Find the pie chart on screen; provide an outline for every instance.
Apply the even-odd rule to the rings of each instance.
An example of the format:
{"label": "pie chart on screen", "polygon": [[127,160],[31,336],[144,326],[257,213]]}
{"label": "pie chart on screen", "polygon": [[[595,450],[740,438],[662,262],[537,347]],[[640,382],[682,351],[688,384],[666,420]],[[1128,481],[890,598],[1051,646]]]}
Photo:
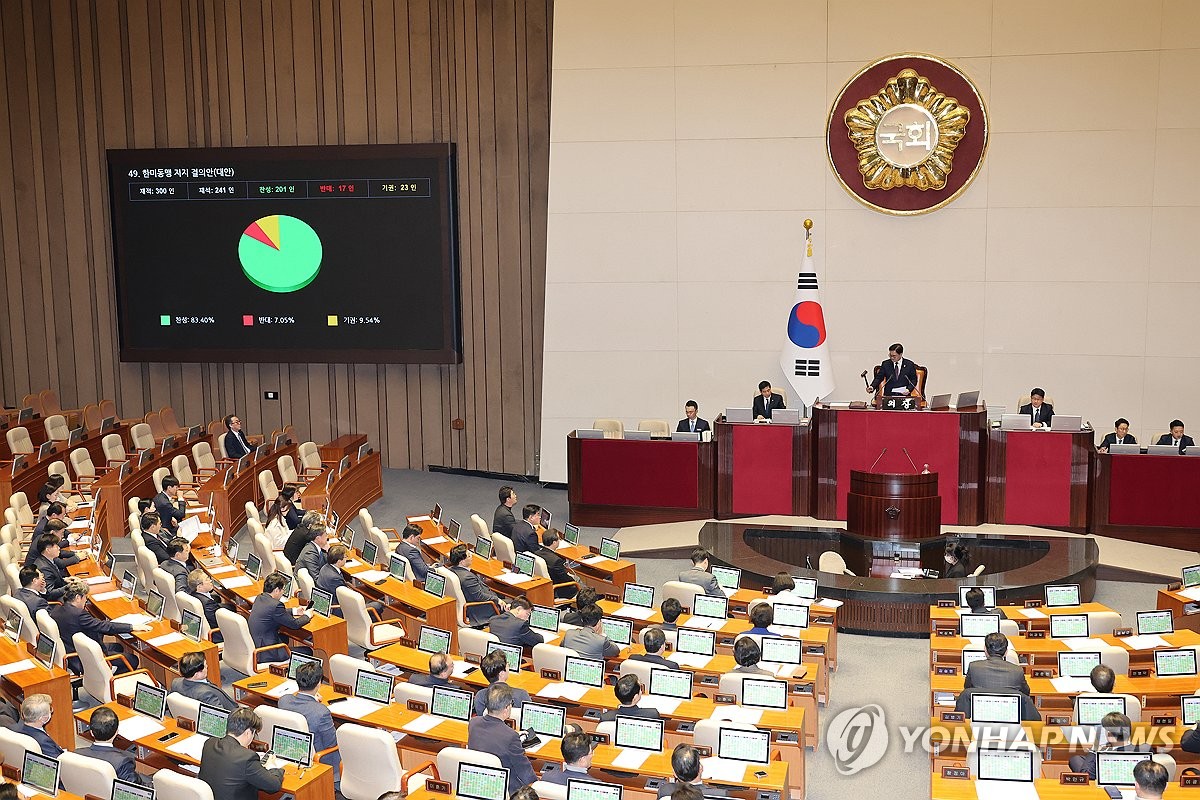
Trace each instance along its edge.
{"label": "pie chart on screen", "polygon": [[269,215],[254,221],[241,234],[238,249],[239,259],[246,277],[257,286],[267,291],[278,293],[287,293],[300,290],[312,282],[319,272],[323,253],[322,242],[314,229],[301,219],[285,215]]}

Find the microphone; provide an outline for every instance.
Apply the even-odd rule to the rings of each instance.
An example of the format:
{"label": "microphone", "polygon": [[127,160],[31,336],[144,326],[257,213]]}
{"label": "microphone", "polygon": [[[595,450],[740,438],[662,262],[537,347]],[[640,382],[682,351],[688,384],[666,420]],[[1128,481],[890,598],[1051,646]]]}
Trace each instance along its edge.
{"label": "microphone", "polygon": [[914,472],[918,472],[917,468],[906,448],[902,447],[902,450],[910,462],[914,470]]}
{"label": "microphone", "polygon": [[869,469],[868,472],[872,471],[879,462],[883,456],[887,451],[887,447],[884,447],[879,455],[873,463]]}

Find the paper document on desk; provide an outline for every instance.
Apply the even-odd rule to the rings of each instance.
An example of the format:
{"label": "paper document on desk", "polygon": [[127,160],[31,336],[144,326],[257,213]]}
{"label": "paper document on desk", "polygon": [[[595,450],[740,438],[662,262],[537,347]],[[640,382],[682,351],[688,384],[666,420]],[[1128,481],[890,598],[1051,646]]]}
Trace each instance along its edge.
{"label": "paper document on desk", "polygon": [[111,580],[109,577],[102,575],[92,576],[85,579],[85,583],[89,585],[96,585],[106,583]]}
{"label": "paper document on desk", "polygon": [[266,691],[266,694],[274,698],[279,698],[287,694],[291,694],[298,691],[298,686],[295,680],[289,679],[274,687]]}
{"label": "paper document on desk", "polygon": [[1200,602],[1200,586],[1179,590],[1175,593],[1192,601]]}
{"label": "paper document on desk", "polygon": [[238,569],[237,565],[233,564],[228,564],[221,566],[214,567],[209,570],[211,576],[217,576],[237,571]]}
{"label": "paper document on desk", "polygon": [[714,657],[706,655],[687,653],[674,653],[670,658],[683,667],[690,667],[694,669],[702,669],[707,667]]}
{"label": "paper document on desk", "polygon": [[422,734],[430,731],[444,721],[444,718],[429,714],[423,714],[411,721],[401,726],[406,731],[415,734]]}
{"label": "paper document on desk", "polygon": [[112,622],[119,624],[127,624],[131,626],[136,626],[146,624],[153,621],[156,618],[146,614],[138,613],[132,613],[123,615],[112,620]]}
{"label": "paper document on desk", "polygon": [[638,703],[639,706],[655,708],[663,715],[669,715],[674,713],[678,707],[683,702],[682,698],[643,695]]}
{"label": "paper document on desk", "polygon": [[478,670],[477,666],[469,662],[458,660],[453,661],[452,678],[462,678],[474,671]]}
{"label": "paper document on desk", "polygon": [[781,664],[777,666],[766,662],[760,662],[768,668],[774,669],[776,677],[786,679],[794,676],[799,671],[805,671],[804,665],[790,664]]}
{"label": "paper document on desk", "polygon": [[720,587],[727,598],[731,598],[739,590],[736,588]]}
{"label": "paper document on desk", "polygon": [[771,625],[767,627],[769,631],[782,637],[791,638],[800,638],[804,629],[792,626]]}
{"label": "paper document on desk", "polygon": [[691,616],[684,622],[680,624],[684,627],[697,629],[718,630],[724,627],[727,620],[695,616]]}
{"label": "paper document on desk", "polygon": [[1135,650],[1145,650],[1157,648],[1164,648],[1172,646],[1162,636],[1155,634],[1149,635],[1139,635],[1124,637],[1120,639],[1128,648]]}
{"label": "paper document on desk", "polygon": [[118,590],[91,595],[90,599],[95,602],[103,602],[111,600],[119,599],[125,596],[122,592]]}
{"label": "paper document on desk", "polygon": [[612,612],[613,616],[642,620],[647,620],[655,613],[655,609],[640,606],[623,604]]}
{"label": "paper document on desk", "polygon": [[496,575],[496,579],[510,585],[519,585],[535,579],[520,573],[509,572]]}
{"label": "paper document on desk", "polygon": [[329,705],[330,711],[338,715],[361,720],[365,717],[385,707],[383,704],[362,698],[352,697]]}
{"label": "paper document on desk", "polygon": [[221,586],[226,589],[232,589],[245,587],[253,584],[254,580],[245,575],[240,575],[234,577],[220,580]]}
{"label": "paper document on desk", "polygon": [[159,722],[143,715],[137,714],[135,716],[122,720],[118,727],[118,735],[126,740],[134,741],[153,734],[163,730],[164,726]]}
{"label": "paper document on desk", "polygon": [[68,526],[68,530],[81,530],[89,528],[89,521],[85,518],[71,522]]}
{"label": "paper document on desk", "polygon": [[743,781],[746,773],[747,763],[745,762],[715,757],[702,758],[702,779],[721,781],[732,783],[739,783]]}
{"label": "paper document on desk", "polygon": [[150,645],[160,648],[173,643],[184,640],[186,638],[180,633],[176,631],[147,640]]}
{"label": "paper document on desk", "polygon": [[612,764],[613,768],[636,770],[642,766],[651,754],[650,751],[631,748],[629,749],[623,749],[620,754],[613,759]]}
{"label": "paper document on desk", "polygon": [[196,761],[200,761],[204,744],[207,741],[208,737],[202,734],[194,734],[179,742],[168,746],[167,750],[176,753],[189,757]]}
{"label": "paper document on desk", "polygon": [[1047,617],[1045,613],[1036,608],[1029,608],[1027,609],[1017,609],[1018,613],[1020,613],[1028,619],[1043,619]]}
{"label": "paper document on desk", "polygon": [[1070,650],[1078,652],[1084,652],[1101,651],[1109,647],[1108,643],[1101,639],[1093,638],[1068,638],[1061,640]]}
{"label": "paper document on desk", "polygon": [[345,569],[352,569],[361,566],[363,562],[353,559],[347,559],[342,567]]}
{"label": "paper document on desk", "polygon": [[422,544],[432,546],[446,542],[447,538],[443,536],[436,536],[430,538],[421,540]]}
{"label": "paper document on desk", "polygon": [[977,780],[973,783],[978,800],[1039,800],[1039,795],[1033,783],[1002,780]]}
{"label": "paper document on desk", "polygon": [[592,554],[578,559],[582,563],[592,565],[596,565],[610,560],[606,557],[598,554]]}
{"label": "paper document on desk", "polygon": [[0,665],[0,676],[2,676],[21,671],[35,668],[35,663],[30,659],[24,659],[8,664]]}
{"label": "paper document on desk", "polygon": [[374,583],[378,581],[383,580],[389,576],[389,573],[377,570],[367,570],[353,574],[353,578],[365,582]]}
{"label": "paper document on desk", "polygon": [[733,705],[715,707],[709,719],[720,721],[728,721],[751,724],[756,724],[760,721],[762,714],[762,709]]}
{"label": "paper document on desk", "polygon": [[825,598],[817,598],[816,603],[824,607],[835,609],[839,608],[844,604],[843,601],[836,600]]}
{"label": "paper document on desk", "polygon": [[1066,694],[1073,694],[1081,692],[1091,692],[1093,689],[1089,678],[1071,677],[1059,677],[1051,679],[1052,685],[1057,693]]}

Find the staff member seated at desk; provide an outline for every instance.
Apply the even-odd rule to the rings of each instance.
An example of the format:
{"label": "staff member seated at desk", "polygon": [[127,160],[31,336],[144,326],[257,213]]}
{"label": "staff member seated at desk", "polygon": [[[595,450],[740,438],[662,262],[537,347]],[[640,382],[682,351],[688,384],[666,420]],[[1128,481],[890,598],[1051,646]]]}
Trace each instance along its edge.
{"label": "staff member seated at desk", "polygon": [[[1117,712],[1110,712],[1101,719],[1100,726],[1104,736],[1104,745],[1099,749],[1107,751],[1146,753],[1151,752],[1149,744],[1130,744],[1129,740],[1132,732],[1132,723],[1127,715]],[[1087,773],[1093,781],[1097,777],[1097,759],[1095,751],[1069,757],[1069,771]]]}
{"label": "staff member seated at desk", "polygon": [[152,786],[150,776],[141,774],[136,771],[136,759],[132,752],[114,747],[113,741],[118,733],[119,719],[113,710],[104,706],[95,709],[89,720],[89,730],[93,743],[89,746],[74,750],[77,754],[107,762],[113,767],[118,779],[142,786]]}
{"label": "staff member seated at desk", "polygon": [[1114,422],[1115,431],[1105,435],[1101,443],[1098,448],[1099,452],[1105,453],[1109,452],[1109,447],[1114,444],[1137,444],[1136,438],[1128,433],[1130,425],[1128,420],[1124,418],[1119,418]]}
{"label": "staff member seated at desk", "polygon": [[1018,413],[1030,416],[1032,428],[1051,428],[1051,422],[1054,412],[1052,405],[1044,402],[1045,394],[1044,390],[1040,388],[1033,388],[1030,393],[1031,403],[1021,406]]}
{"label": "staff member seated at desk", "polygon": [[752,405],[752,415],[755,420],[770,420],[774,410],[786,408],[782,396],[773,394],[771,385],[769,381],[764,380],[759,383],[759,393],[754,399]]}
{"label": "staff member seated at desk", "polygon": [[499,758],[501,765],[508,770],[508,782],[505,794],[511,794],[515,789],[533,783],[537,777],[521,744],[521,736],[505,723],[511,716],[513,704],[513,691],[507,684],[495,683],[488,687],[486,699],[486,714],[472,718],[468,725],[467,749],[489,753]]}
{"label": "staff member seated at desk", "polygon": [[[248,626],[256,649],[285,644],[278,628],[283,627],[294,630],[303,628],[311,618],[310,614],[297,609],[301,613],[293,614],[282,602],[283,591],[289,579],[280,573],[273,573],[265,578],[263,592],[255,598],[248,621]],[[257,653],[258,662],[282,662],[288,659],[287,651],[282,647],[272,650]],[[293,646],[291,651],[309,655],[313,652],[310,647],[303,646]]]}
{"label": "staff member seated at desk", "polygon": [[947,566],[943,578],[964,578],[969,576],[970,551],[966,546],[956,542],[947,542],[944,551],[944,561]]}
{"label": "staff member seated at desk", "polygon": [[874,394],[882,383],[884,395],[908,395],[916,388],[918,379],[915,362],[903,358],[904,347],[900,342],[890,345],[888,358],[882,362],[877,373],[865,389],[868,394]]}
{"label": "staff member seated at desk", "polygon": [[698,403],[694,400],[688,400],[685,404],[685,418],[678,422],[676,432],[684,432],[701,433],[705,431],[710,431],[711,427],[708,421],[698,417]]}
{"label": "staff member seated at desk", "polygon": [[1194,440],[1185,434],[1185,427],[1183,421],[1176,419],[1170,423],[1170,433],[1162,435],[1156,442],[1157,445],[1171,445],[1179,448],[1181,453],[1186,448],[1195,446]]}
{"label": "staff member seated at desk", "polygon": [[227,416],[223,419],[228,431],[224,436],[224,445],[226,454],[231,459],[238,459],[254,451],[255,446],[247,437],[242,430],[242,422],[238,416],[232,414]]}
{"label": "staff member seated at desk", "polygon": [[221,688],[208,680],[207,661],[203,653],[196,651],[183,654],[178,663],[180,677],[171,682],[170,691],[209,705],[215,706],[227,711],[231,711],[237,708],[238,704]]}
{"label": "staff member seated at desk", "polygon": [[661,719],[661,714],[657,709],[649,707],[639,707],[637,704],[642,695],[640,682],[636,675],[628,674],[618,680],[615,687],[615,696],[620,704],[618,708],[605,710],[601,715],[601,721],[614,721],[618,716],[635,717],[653,719]]}
{"label": "staff member seated at desk", "polygon": [[227,733],[223,738],[209,737],[203,746],[198,778],[209,785],[215,798],[223,800],[258,800],[259,792],[271,794],[281,791],[285,771],[281,768],[267,768],[249,747],[262,728],[262,719],[250,708],[239,708],[229,714],[226,724]]}

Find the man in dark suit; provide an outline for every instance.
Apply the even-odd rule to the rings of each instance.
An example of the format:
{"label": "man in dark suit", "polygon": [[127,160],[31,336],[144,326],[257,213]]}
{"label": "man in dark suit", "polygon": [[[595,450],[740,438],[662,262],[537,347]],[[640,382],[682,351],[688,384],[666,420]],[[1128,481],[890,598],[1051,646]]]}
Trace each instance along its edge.
{"label": "man in dark suit", "polygon": [[56,758],[64,751],[45,730],[45,726],[50,720],[53,714],[52,699],[49,694],[33,694],[25,697],[20,706],[21,723],[10,730],[31,737],[37,742],[44,756]]}
{"label": "man in dark suit", "polygon": [[[1099,749],[1106,751],[1148,753],[1152,750],[1148,744],[1130,744],[1132,725],[1130,718],[1124,714],[1117,712],[1110,712],[1101,719],[1100,726],[1104,736],[1104,744]],[[1086,772],[1092,780],[1096,780],[1097,757],[1095,752],[1086,752],[1069,758],[1069,768],[1071,772]]]}
{"label": "man in dark suit", "polygon": [[[97,618],[86,609],[86,602],[90,588],[82,579],[72,578],[65,585],[62,604],[54,607],[50,612],[50,616],[57,624],[64,647],[74,650],[74,634],[81,632],[99,644],[106,656],[123,654],[132,669],[138,669],[139,659],[134,653],[128,652],[119,644],[105,642],[104,637],[131,633],[135,630],[144,632],[150,630],[149,625],[132,625]],[[68,659],[68,667],[77,674],[82,673],[82,666],[78,657],[73,656]],[[124,662],[119,660],[111,664],[118,674],[129,671]]]}
{"label": "man in dark suit", "polygon": [[458,544],[451,549],[448,559],[450,570],[458,579],[461,590],[466,603],[481,603],[485,605],[467,606],[466,612],[469,622],[473,625],[481,625],[486,623],[494,616],[507,610],[507,606],[499,596],[485,585],[478,575],[470,570],[472,555],[465,545]]}
{"label": "man in dark suit", "polygon": [[[539,779],[547,783],[564,786],[571,780],[603,781],[600,777],[593,776],[589,771],[592,764],[592,754],[594,746],[590,736],[579,728],[565,733],[559,747],[564,760],[561,768],[547,769]],[[566,727],[578,728],[572,723]]]}
{"label": "man in dark suit", "polygon": [[964,689],[975,688],[998,691],[1017,691],[1029,696],[1030,690],[1023,670],[1020,666],[1009,663],[1004,657],[1009,645],[1007,637],[1000,633],[990,633],[984,639],[984,646],[987,657],[983,660],[973,662],[967,670],[964,680]]}
{"label": "man in dark suit", "polygon": [[1020,407],[1019,413],[1030,416],[1032,428],[1047,428],[1052,427],[1051,420],[1054,414],[1053,405],[1044,402],[1045,394],[1043,389],[1034,387],[1030,392],[1031,402]]}
{"label": "man in dark suit", "polygon": [[161,516],[156,512],[146,512],[140,518],[140,523],[144,544],[153,554],[160,565],[170,558],[167,548],[167,544],[173,537],[164,533]]}
{"label": "man in dark suit", "polygon": [[36,620],[36,612],[43,609],[50,610],[44,594],[46,589],[45,577],[36,566],[25,566],[19,572],[21,587],[17,594],[17,599],[21,600],[29,610],[30,618]]}
{"label": "man in dark suit", "polygon": [[759,383],[759,393],[754,399],[752,405],[752,415],[755,420],[763,419],[770,420],[774,410],[786,408],[782,396],[773,394],[771,385],[769,381],[764,380]]}
{"label": "man in dark suit", "polygon": [[323,567],[327,562],[326,553],[329,546],[327,529],[323,523],[317,523],[311,530],[312,537],[301,549],[293,563],[295,570],[306,569],[311,579],[315,582]]}
{"label": "man in dark suit", "polygon": [[876,392],[881,383],[884,387],[883,391],[885,395],[908,395],[916,389],[918,377],[915,363],[910,360],[903,358],[904,349],[902,343],[894,343],[889,348],[889,357],[882,362],[877,373],[866,389],[867,393],[872,394]]}
{"label": "man in dark suit", "polygon": [[710,425],[708,421],[698,417],[698,403],[694,400],[688,400],[685,404],[685,418],[679,421],[677,425],[676,432],[689,432],[700,433],[711,430]]}
{"label": "man in dark suit", "polygon": [[527,649],[544,642],[543,637],[531,629],[529,623],[532,607],[529,601],[524,597],[516,597],[510,601],[508,610],[490,620],[488,624],[488,630],[499,639],[501,643],[520,646]]}
{"label": "man in dark suit", "polygon": [[159,515],[165,535],[168,539],[176,537],[178,525],[186,516],[186,502],[178,497],[179,480],[169,475],[162,479],[162,491],[156,495],[153,500],[155,511]]}
{"label": "man in dark suit", "polygon": [[1114,444],[1137,444],[1136,438],[1128,433],[1130,425],[1129,421],[1124,418],[1118,418],[1114,424],[1114,431],[1105,435],[1101,443],[1098,447],[1099,452],[1109,452],[1109,447]]}
{"label": "man in dark suit", "polygon": [[[483,657],[480,662],[480,670],[488,681],[489,685],[478,690],[473,699],[473,710],[475,715],[482,716],[486,711],[486,699],[488,688],[497,683],[502,683],[506,684],[509,677],[506,658],[503,652],[495,650]],[[510,687],[513,695],[513,706],[519,708],[531,699],[529,693],[524,689]]]}
{"label": "man in dark suit", "polygon": [[228,432],[224,436],[224,445],[226,454],[232,459],[237,459],[254,451],[255,447],[242,430],[242,422],[235,414],[225,416],[224,421]]}
{"label": "man in dark suit", "polygon": [[[297,668],[295,678],[298,688],[297,692],[279,698],[278,707],[282,710],[298,713],[305,718],[309,732],[313,734],[313,750],[318,751],[336,748],[337,744],[334,725],[330,709],[321,701],[320,686],[322,679],[322,665],[315,662],[306,662]],[[335,751],[322,757],[321,762],[330,766],[333,771],[335,791],[340,789],[341,761],[340,753]]]}
{"label": "man in dark suit", "polygon": [[[343,572],[349,549],[344,545],[338,544],[330,547],[324,554],[326,562],[320,571],[315,581],[315,587],[331,594],[335,603],[337,602],[337,590],[347,585]],[[383,610],[383,604],[378,601],[370,601],[365,603],[366,608],[375,612],[377,617]],[[339,607],[332,610],[336,616],[342,617],[343,613]]]}
{"label": "man in dark suit", "polygon": [[638,677],[632,673],[621,677],[617,682],[615,688],[615,695],[619,702],[618,708],[606,710],[601,714],[601,721],[613,721],[619,716],[635,717],[651,719],[661,719],[661,715],[657,709],[648,707],[640,707],[636,704],[641,698],[641,686]]}
{"label": "man in dark suit", "polygon": [[705,784],[701,782],[702,763],[699,753],[692,744],[680,743],[672,751],[671,762],[675,780],[662,782],[657,791],[657,798],[666,798],[682,787],[691,786],[707,797],[724,796],[728,793],[722,788]]}
{"label": "man in dark suit", "polygon": [[642,635],[642,641],[646,651],[644,654],[631,654],[627,660],[646,662],[650,664],[675,670],[680,670],[681,666],[677,662],[667,659],[661,655],[666,643],[665,633],[659,627],[650,627]]}
{"label": "man in dark suit", "polygon": [[511,486],[504,486],[499,489],[499,498],[500,502],[494,513],[492,531],[512,538],[512,528],[517,523],[512,509],[517,501],[517,493]]}
{"label": "man in dark suit", "polygon": [[1157,445],[1171,445],[1179,448],[1180,452],[1189,447],[1193,447],[1195,443],[1191,437],[1185,434],[1185,428],[1184,424],[1181,420],[1175,419],[1170,423],[1170,433],[1162,435],[1156,442]]}
{"label": "man in dark suit", "polygon": [[262,728],[262,719],[250,708],[240,708],[230,713],[227,722],[227,733],[223,738],[210,737],[203,746],[198,778],[208,784],[216,798],[223,800],[258,800],[260,791],[267,794],[279,792],[282,787],[284,772],[283,768],[268,768],[249,747],[256,735]]}
{"label": "man in dark suit", "polygon": [[[283,627],[294,630],[303,628],[311,618],[309,614],[293,615],[284,605],[281,599],[288,577],[278,573],[273,573],[264,580],[264,592],[255,598],[249,618],[248,625],[255,648],[259,648],[285,644],[278,628]],[[281,648],[275,650],[261,652],[256,656],[260,662],[275,661],[285,661],[288,657],[287,651]],[[293,646],[292,651],[311,655],[311,648],[303,646]]]}
{"label": "man in dark suit", "polygon": [[105,761],[114,767],[117,779],[143,786],[152,786],[150,776],[141,774],[136,771],[136,761],[134,753],[114,747],[113,742],[119,728],[119,720],[115,712],[108,707],[100,706],[94,710],[89,720],[89,730],[92,740],[92,745],[74,750],[79,755]]}
{"label": "man in dark suit", "polygon": [[196,651],[183,654],[178,664],[181,677],[174,679],[170,686],[170,691],[201,702],[230,711],[238,708],[238,704],[221,688],[208,680],[207,661],[203,653]]}
{"label": "man in dark suit", "polygon": [[579,609],[580,627],[568,631],[563,637],[561,646],[574,650],[583,656],[594,658],[614,658],[620,654],[621,647],[604,635],[601,623],[602,611],[598,606],[593,605]]}
{"label": "man in dark suit", "polygon": [[30,537],[33,541],[47,530],[47,525],[50,521],[55,520],[62,521],[65,513],[65,507],[62,503],[56,502],[52,502],[47,505],[44,513],[38,518]]}
{"label": "man in dark suit", "polygon": [[511,529],[512,533],[511,538],[516,552],[527,552],[532,553],[536,552],[539,546],[539,541],[535,530],[540,523],[541,507],[535,504],[526,504],[522,510],[522,520],[515,523]]}
{"label": "man in dark suit", "polygon": [[394,550],[407,560],[412,571],[412,580],[424,582],[427,578],[429,565],[420,549],[421,527],[410,522],[401,532],[401,540]]}
{"label": "man in dark suit", "polygon": [[488,687],[485,715],[472,718],[468,726],[468,749],[489,753],[499,758],[502,766],[508,769],[508,782],[505,796],[511,795],[513,791],[536,781],[537,777],[521,744],[521,736],[507,726],[506,721],[511,715],[513,704],[513,691],[506,683],[495,683]]}
{"label": "man in dark suit", "polygon": [[174,578],[174,588],[175,592],[186,591],[188,584],[188,578],[190,571],[186,562],[188,557],[189,549],[189,544],[187,540],[181,537],[174,537],[167,545],[168,559],[158,566]]}
{"label": "man in dark suit", "polygon": [[541,537],[542,546],[536,551],[536,555],[542,558],[546,564],[550,580],[555,585],[554,594],[556,598],[572,598],[577,594],[578,586],[574,583],[576,579],[567,568],[565,560],[554,551],[559,538],[556,529],[545,529]]}
{"label": "man in dark suit", "polygon": [[428,664],[428,674],[420,673],[414,673],[408,681],[413,685],[427,687],[449,687],[453,669],[454,662],[452,657],[445,653],[436,653],[430,656]]}
{"label": "man in dark suit", "polygon": [[710,564],[710,555],[706,548],[698,547],[691,552],[692,567],[681,572],[678,577],[678,581],[695,585],[700,587],[707,596],[725,597],[725,594],[715,578],[709,570]]}
{"label": "man in dark suit", "polygon": [[318,526],[325,527],[324,516],[320,511],[311,510],[304,513],[299,522],[292,530],[284,546],[283,551],[288,560],[295,565],[303,549],[314,537],[314,532]]}
{"label": "man in dark suit", "polygon": [[[69,567],[82,561],[79,553],[62,548],[70,546],[67,531],[67,523],[61,519],[51,519],[45,523],[41,532],[30,536],[30,542],[37,542],[41,535],[49,533],[59,538],[60,551],[54,562],[65,575]],[[33,564],[37,556],[36,550],[32,547],[27,551],[24,566],[28,566]]]}
{"label": "man in dark suit", "polygon": [[216,610],[223,607],[234,610],[231,604],[222,602],[215,592],[212,580],[203,570],[194,570],[189,573],[187,594],[199,600],[203,608],[204,615],[215,641],[220,641],[217,621],[215,615]]}
{"label": "man in dark suit", "polygon": [[61,551],[59,538],[55,533],[48,532],[43,534],[36,541],[34,547],[36,555],[32,565],[42,573],[45,582],[44,597],[50,601],[58,601],[62,599],[65,589],[66,572],[57,562]]}

